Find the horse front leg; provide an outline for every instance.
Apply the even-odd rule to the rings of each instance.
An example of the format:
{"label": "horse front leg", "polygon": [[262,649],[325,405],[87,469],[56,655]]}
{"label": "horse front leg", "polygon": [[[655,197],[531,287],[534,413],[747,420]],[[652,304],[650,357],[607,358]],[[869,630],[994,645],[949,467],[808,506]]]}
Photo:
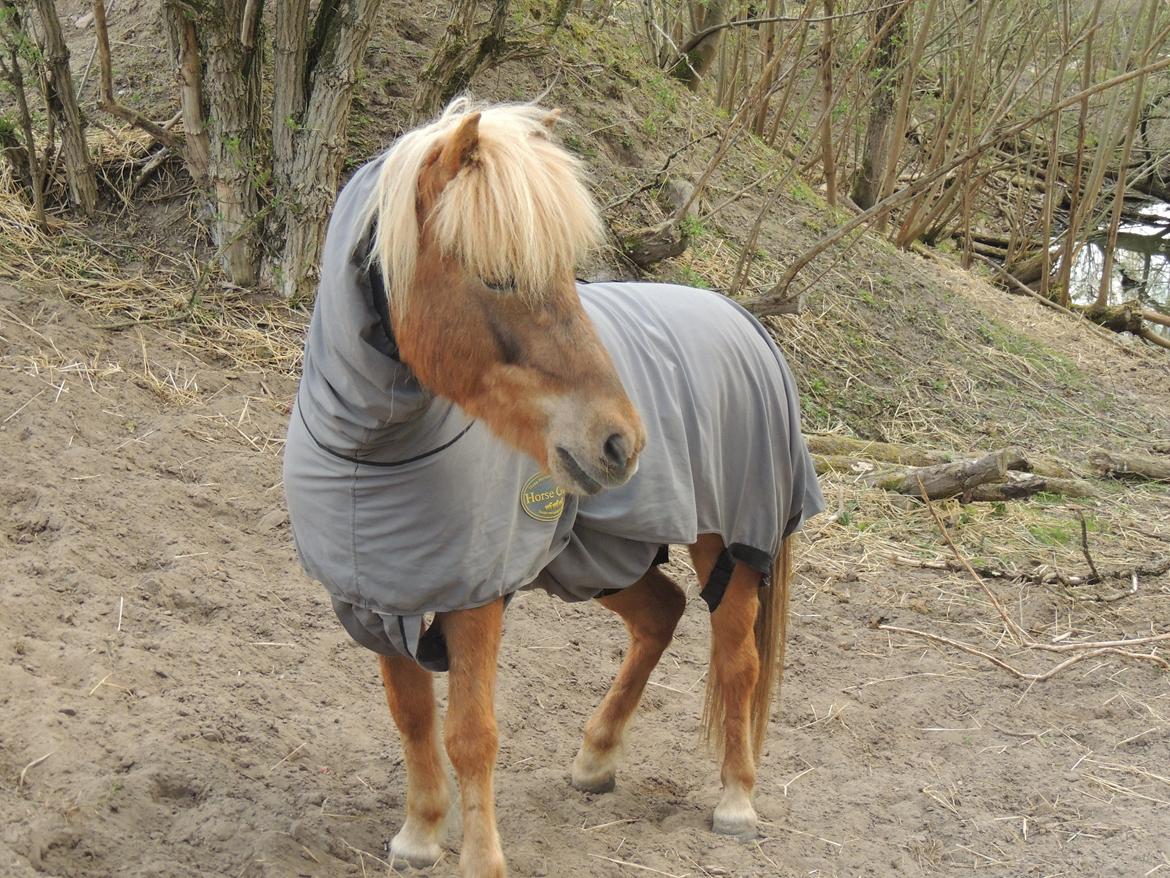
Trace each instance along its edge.
{"label": "horse front leg", "polygon": [[439,860],[451,797],[439,750],[432,674],[408,658],[379,656],[379,665],[390,710],[401,736],[407,772],[406,818],[403,827],[391,842],[392,857],[419,867],[430,866]]}
{"label": "horse front leg", "polygon": [[625,728],[638,704],[650,675],[669,643],[685,607],[685,595],[674,582],[656,568],[652,569],[634,585],[608,596],[598,598],[598,602],[621,617],[627,627],[630,643],[622,664],[607,694],[585,726],[583,742],[573,762],[571,780],[573,787],[586,792],[608,792],[614,788],[616,768]]}
{"label": "horse front leg", "polygon": [[498,746],[498,735],[494,706],[498,654],[502,630],[503,600],[499,599],[483,607],[440,614],[438,621],[445,637],[450,661],[448,707],[445,729],[446,748],[459,782],[462,803],[463,837],[460,865],[463,878],[504,878],[506,870],[496,823],[494,803],[493,775]]}

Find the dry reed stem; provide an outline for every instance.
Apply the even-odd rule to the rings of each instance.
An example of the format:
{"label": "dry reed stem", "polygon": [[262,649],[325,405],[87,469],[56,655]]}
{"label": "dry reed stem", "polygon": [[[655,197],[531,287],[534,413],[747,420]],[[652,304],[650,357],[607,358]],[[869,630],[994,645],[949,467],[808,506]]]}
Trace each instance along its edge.
{"label": "dry reed stem", "polygon": [[39,758],[37,758],[26,764],[20,773],[17,788],[20,789],[24,786],[28,772],[33,768],[42,763],[57,751],[50,751]]}
{"label": "dry reed stem", "polygon": [[278,767],[291,758],[303,748],[307,745],[307,742],[302,742],[294,748],[280,760],[271,766],[268,771],[269,775]]}
{"label": "dry reed stem", "polygon": [[602,860],[618,865],[652,873],[670,878],[687,878],[688,873],[676,874],[657,869],[639,864],[602,855],[594,854],[589,854],[590,857]]}
{"label": "dry reed stem", "polygon": [[[880,623],[875,626],[878,630],[883,630],[912,635],[958,649],[964,652],[983,658],[1004,670],[1019,678],[1033,682],[1045,682],[1061,671],[1087,658],[1107,654],[1118,655],[1128,659],[1152,661],[1170,671],[1170,663],[1158,655],[1131,652],[1112,646],[1088,648],[1092,645],[1085,645],[1086,650],[1061,662],[1045,672],[1039,674],[1023,672],[988,652],[959,641],[914,629]],[[1026,644],[1030,648],[1035,648],[1035,642]]]}

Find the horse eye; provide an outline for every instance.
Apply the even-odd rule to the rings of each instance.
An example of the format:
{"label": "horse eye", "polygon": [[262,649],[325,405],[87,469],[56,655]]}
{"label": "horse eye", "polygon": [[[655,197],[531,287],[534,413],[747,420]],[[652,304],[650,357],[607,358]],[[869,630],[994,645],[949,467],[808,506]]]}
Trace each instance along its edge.
{"label": "horse eye", "polygon": [[514,291],[515,287],[515,280],[511,278],[499,281],[484,279],[480,280],[486,288],[497,293],[509,293]]}

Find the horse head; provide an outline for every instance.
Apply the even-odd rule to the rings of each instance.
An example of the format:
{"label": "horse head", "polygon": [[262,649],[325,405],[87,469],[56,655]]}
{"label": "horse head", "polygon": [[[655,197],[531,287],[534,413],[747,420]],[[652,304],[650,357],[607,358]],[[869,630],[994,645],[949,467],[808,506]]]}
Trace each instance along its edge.
{"label": "horse head", "polygon": [[597,208],[585,185],[581,164],[556,141],[552,129],[557,115],[531,105],[492,106],[479,110],[460,98],[433,123],[404,135],[386,155],[369,211],[376,224],[374,256],[386,281],[392,321],[401,357],[424,385],[487,424],[500,439],[538,460],[565,490],[587,494],[624,483],[633,473],[646,438],[643,425],[578,298],[574,270],[582,254],[600,239],[602,227]]}

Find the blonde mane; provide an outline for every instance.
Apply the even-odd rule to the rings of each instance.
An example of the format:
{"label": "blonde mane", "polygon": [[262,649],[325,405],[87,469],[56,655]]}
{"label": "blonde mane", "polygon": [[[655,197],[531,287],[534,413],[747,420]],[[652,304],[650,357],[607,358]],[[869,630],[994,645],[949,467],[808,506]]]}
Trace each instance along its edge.
{"label": "blonde mane", "polygon": [[480,105],[459,97],[432,123],[403,135],[385,154],[376,185],[366,209],[366,222],[377,221],[372,259],[379,264],[394,309],[401,314],[409,297],[419,251],[420,231],[416,210],[419,175],[428,156],[471,112],[482,112],[475,161],[463,168],[444,189],[430,217],[428,225],[445,255],[459,259],[469,271],[491,282],[514,281],[518,294],[538,299],[552,278],[572,272],[582,255],[602,239],[602,226],[597,208],[583,181],[583,164],[556,143],[546,125],[549,112],[532,104]]}

